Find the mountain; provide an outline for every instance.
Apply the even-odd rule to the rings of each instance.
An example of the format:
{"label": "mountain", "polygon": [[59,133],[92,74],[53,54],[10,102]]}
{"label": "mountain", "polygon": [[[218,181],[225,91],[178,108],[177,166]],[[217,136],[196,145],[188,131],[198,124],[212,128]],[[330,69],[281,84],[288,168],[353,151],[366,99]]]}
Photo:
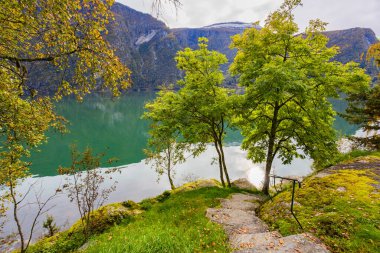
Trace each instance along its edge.
{"label": "mountain", "polygon": [[370,45],[371,45],[379,41],[372,29],[366,28],[352,28],[352,29],[332,31],[325,32],[325,35],[330,39],[328,43],[329,48],[334,45],[340,47],[340,52],[335,58],[335,60],[345,63],[351,61],[359,62],[361,67],[366,69],[368,74],[370,74],[375,80],[379,71],[374,65],[365,61],[365,55]]}
{"label": "mountain", "polygon": [[[111,43],[117,50],[119,56],[132,70],[134,87],[140,89],[150,89],[158,86],[164,83],[173,83],[179,78],[181,74],[176,68],[174,58],[177,51],[186,47],[197,48],[198,37],[207,37],[209,40],[209,48],[220,52],[226,55],[231,63],[237,51],[229,49],[231,41],[230,37],[236,34],[241,33],[247,28],[253,25],[240,22],[219,23],[199,28],[180,28],[170,29],[163,23],[153,18],[149,15],[141,13],[121,4],[116,3],[113,8],[117,22],[112,25],[110,30],[116,35],[108,38]],[[325,34],[330,40],[327,46],[340,46],[340,52],[334,59],[344,63],[350,61],[354,61],[360,63],[361,67],[366,68],[368,73],[375,77],[378,72],[376,68],[370,64],[366,63],[362,56],[367,51],[369,46],[378,41],[375,34],[371,29],[363,28],[354,28],[352,29],[326,32]],[[228,76],[227,69],[228,63],[222,68]],[[226,78],[229,84],[236,83],[230,78]],[[256,28],[261,29],[258,25]]]}
{"label": "mountain", "polygon": [[[253,25],[240,22],[219,23],[199,28],[182,28],[170,29],[162,22],[147,14],[139,12],[119,3],[115,3],[111,10],[115,13],[115,21],[109,25],[109,32],[106,38],[114,48],[121,61],[127,65],[132,71],[133,90],[153,89],[162,84],[174,83],[182,74],[177,70],[174,58],[177,52],[185,47],[196,48],[198,37],[207,37],[209,41],[209,48],[227,55],[230,63],[233,59],[236,51],[229,49],[230,37],[236,34],[241,33],[247,28]],[[360,63],[362,67],[366,68],[369,74],[375,77],[377,73],[376,68],[365,62],[361,57],[367,50],[369,46],[378,41],[372,29],[360,28],[347,29],[349,30],[325,32],[330,39],[329,46],[337,45],[342,49],[335,59],[344,63],[352,60]],[[51,92],[60,78],[53,75],[54,71],[42,64],[30,67],[31,77],[29,81],[34,88]],[[227,77],[227,84],[235,85],[236,81],[231,78]],[[228,77],[228,63],[222,67]]]}
{"label": "mountain", "polygon": [[[185,47],[196,48],[197,46],[199,37],[205,37],[209,38],[209,45],[210,49],[219,51],[227,55],[230,60],[232,60],[236,52],[229,49],[230,39],[231,36],[242,32],[247,28],[253,25],[241,22],[221,23],[199,28],[182,28],[170,29],[163,23],[155,19],[150,15],[141,13],[121,4],[116,3],[111,10],[115,13],[115,22],[109,26],[109,35],[106,37],[115,48],[117,54],[120,58],[132,71],[133,89],[151,89],[163,84],[173,83],[181,77],[181,73],[177,70],[174,58],[177,52]],[[227,64],[223,69],[227,71]]]}

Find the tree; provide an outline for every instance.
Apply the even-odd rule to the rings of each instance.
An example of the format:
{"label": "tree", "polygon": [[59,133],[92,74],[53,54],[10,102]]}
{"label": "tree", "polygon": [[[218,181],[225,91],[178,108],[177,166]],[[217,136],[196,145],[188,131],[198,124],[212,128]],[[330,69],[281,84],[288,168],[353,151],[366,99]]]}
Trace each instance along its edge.
{"label": "tree", "polygon": [[380,66],[380,42],[377,42],[377,43],[370,46],[367,53],[367,61],[371,61],[373,59],[375,63],[379,68]]}
{"label": "tree", "polygon": [[[322,34],[325,28],[325,24],[319,20],[310,21],[309,27],[302,34],[298,34],[299,30],[292,13],[293,9],[301,4],[301,0],[285,0],[280,9],[270,14],[261,30],[248,29],[241,35],[234,36],[231,47],[236,48],[238,52],[230,69],[233,75],[239,75],[239,84],[247,88],[245,94],[241,96],[240,107],[240,112],[235,121],[242,131],[244,138],[242,147],[248,151],[248,157],[255,162],[265,162],[265,176],[263,186],[263,192],[268,194],[269,188],[269,177],[273,160],[277,155],[285,164],[291,162],[294,157],[301,157],[310,156],[317,163],[326,162],[332,157],[336,148],[335,140],[336,135],[332,125],[335,113],[328,98],[333,97],[338,98],[339,92],[369,85],[369,77],[354,63],[342,64],[331,60],[339,52],[337,47],[327,48],[328,39]],[[299,153],[302,149],[303,154]]]}
{"label": "tree", "polygon": [[[379,134],[380,126],[380,88],[379,84],[375,84],[372,88],[368,87],[358,91],[353,91],[349,93],[347,99],[349,103],[345,114],[342,115],[345,119],[352,123],[357,124],[365,131],[369,134],[369,135],[360,137],[353,136],[349,138],[360,145],[373,150],[380,150],[380,132]],[[380,43],[376,43],[369,48],[367,55],[367,61],[374,60],[375,65],[380,66]]]}
{"label": "tree", "polygon": [[175,189],[173,178],[175,173],[174,169],[176,165],[185,162],[186,158],[184,153],[188,152],[194,155],[198,152],[196,147],[192,148],[191,144],[181,141],[180,134],[175,127],[175,121],[169,122],[172,118],[165,119],[165,124],[163,124],[164,119],[168,117],[171,103],[170,100],[176,95],[171,91],[165,88],[158,93],[158,97],[154,102],[145,104],[145,107],[148,111],[144,113],[143,118],[151,120],[150,129],[149,133],[150,137],[148,141],[148,149],[143,150],[147,157],[146,162],[148,164],[152,163],[158,175],[167,174],[172,191]]}
{"label": "tree", "polygon": [[[115,192],[117,180],[109,187],[104,188],[102,185],[106,179],[111,180],[112,176],[109,174],[118,170],[117,168],[109,169],[100,169],[101,164],[101,160],[104,156],[104,154],[96,154],[94,155],[91,148],[86,148],[82,153],[78,151],[75,145],[72,146],[71,155],[72,163],[69,168],[60,167],[58,170],[59,174],[64,175],[70,175],[67,179],[67,184],[65,184],[63,188],[67,191],[70,201],[75,203],[80,215],[82,225],[84,234],[87,240],[92,231],[94,218],[92,212],[96,209],[103,205],[113,191]],[[110,159],[107,163],[112,163],[114,159]]]}
{"label": "tree", "polygon": [[[57,100],[66,95],[73,94],[80,100],[94,89],[103,89],[108,90],[114,95],[119,95],[121,89],[127,88],[130,84],[130,70],[122,64],[104,37],[107,32],[106,26],[113,20],[113,14],[110,9],[115,0],[32,0],[28,1],[8,0],[0,2],[0,141],[0,185],[5,187],[8,191],[19,183],[18,179],[29,176],[29,163],[24,162],[26,157],[30,156],[30,152],[46,140],[45,131],[51,127],[62,131],[64,120],[54,112],[54,107],[50,97],[45,97],[33,89],[33,85],[28,85],[28,73],[34,65],[47,64],[60,74],[58,89],[54,95]],[[3,206],[3,201],[13,201],[10,194],[5,194],[1,201],[0,206]],[[0,216],[5,212],[5,208],[0,208]],[[168,0],[173,4],[177,0]]]}
{"label": "tree", "polygon": [[[8,191],[7,198],[15,207],[18,201],[12,196],[18,196],[14,190],[19,180],[29,176],[29,163],[25,162],[25,157],[30,156],[30,152],[46,140],[45,131],[52,127],[62,131],[64,120],[54,112],[54,108],[51,98],[43,96],[27,84],[29,70],[32,64],[48,63],[60,72],[60,84],[54,98],[59,99],[64,95],[74,94],[79,99],[94,89],[108,89],[115,95],[119,94],[121,89],[128,87],[130,72],[119,60],[103,37],[107,33],[106,26],[113,18],[110,10],[113,0],[66,0],[62,1],[50,0],[39,1],[35,0],[27,1],[10,0],[0,2],[0,141],[0,185],[5,186]],[[17,224],[17,207],[14,212],[14,219]],[[74,72],[68,73],[68,68],[73,68]],[[20,237],[21,243],[25,241]]]}
{"label": "tree", "polygon": [[[16,185],[13,180],[10,179],[8,187],[9,192],[7,197],[10,203],[14,221],[16,224],[17,229],[15,233],[20,239],[20,252],[27,252],[27,251],[32,240],[35,228],[39,222],[39,218],[44,214],[51,210],[54,206],[47,205],[59,194],[59,190],[57,190],[45,199],[44,200],[42,196],[44,191],[41,183],[39,189],[36,188],[36,182],[29,185],[27,191],[23,193],[16,191]],[[27,228],[23,226],[23,219],[19,215],[19,211],[23,208],[29,207],[35,206],[36,210],[30,217],[31,222],[31,226]],[[26,202],[26,198],[32,194],[35,200],[32,203],[30,199],[30,201]],[[8,237],[10,238],[14,236],[13,235]]]}
{"label": "tree", "polygon": [[208,40],[205,38],[199,38],[198,43],[199,49],[195,50],[187,48],[183,51],[179,51],[176,57],[177,67],[185,73],[185,77],[177,83],[184,87],[179,91],[180,103],[179,103],[182,114],[180,118],[181,126],[181,132],[185,139],[191,143],[205,143],[212,142],[218,154],[218,161],[220,172],[220,180],[225,187],[225,179],[229,188],[231,185],[224,154],[223,143],[232,113],[231,109],[232,107],[229,90],[222,87],[224,76],[219,66],[228,62],[226,56],[218,52],[208,50]]}
{"label": "tree", "polygon": [[58,231],[59,233],[59,228],[54,221],[54,217],[50,215],[47,215],[46,219],[43,223],[43,229],[44,227],[47,231],[46,237],[50,237],[54,236]]}
{"label": "tree", "polygon": [[169,129],[169,133],[180,133],[181,138],[186,142],[197,146],[196,151],[203,150],[206,144],[212,142],[218,154],[218,158],[221,182],[225,187],[225,180],[230,187],[230,181],[224,155],[223,142],[231,115],[231,103],[228,89],[221,87],[224,79],[223,72],[219,69],[221,64],[227,63],[227,58],[222,54],[215,51],[208,51],[207,38],[199,38],[199,49],[195,50],[188,48],[177,53],[176,59],[178,68],[186,73],[184,78],[177,83],[183,88],[177,93],[172,92],[160,93],[158,97],[152,104],[147,106],[151,114],[149,118],[154,119],[160,127]]}

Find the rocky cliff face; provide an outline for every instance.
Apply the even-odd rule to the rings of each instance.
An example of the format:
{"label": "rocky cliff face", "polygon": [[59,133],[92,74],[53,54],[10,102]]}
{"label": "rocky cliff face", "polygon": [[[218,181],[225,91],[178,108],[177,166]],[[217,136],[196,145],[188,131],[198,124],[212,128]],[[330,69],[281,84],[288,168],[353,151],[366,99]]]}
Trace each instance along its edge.
{"label": "rocky cliff face", "polygon": [[[236,52],[229,49],[230,39],[231,36],[241,32],[252,25],[239,22],[217,24],[201,28],[189,29],[190,28],[170,29],[163,23],[153,18],[152,16],[138,12],[126,6],[116,3],[113,7],[116,19],[109,29],[109,34],[107,38],[116,50],[117,54],[121,59],[132,71],[133,89],[153,89],[162,84],[174,83],[180,77],[181,73],[177,70],[174,58],[177,51],[186,47],[195,48],[197,47],[199,37],[207,37],[210,41],[210,49],[219,51],[227,55],[230,60],[232,60]],[[227,71],[227,64],[223,69]]]}
{"label": "rocky cliff face", "polygon": [[333,31],[325,32],[325,35],[330,38],[328,46],[337,46],[340,48],[340,52],[335,58],[335,60],[345,63],[351,61],[359,62],[361,67],[366,69],[368,74],[369,74],[375,79],[379,71],[372,63],[368,63],[365,59],[365,55],[370,45],[375,44],[378,40],[375,34],[372,29],[366,28],[352,28],[352,29]]}
{"label": "rocky cliff face", "polygon": [[[151,89],[166,83],[173,83],[180,77],[181,73],[176,69],[176,65],[174,59],[177,51],[186,47],[197,48],[198,37],[207,37],[209,40],[209,45],[210,49],[218,51],[226,55],[231,62],[234,57],[236,52],[228,48],[231,42],[230,37],[236,34],[241,33],[247,28],[252,26],[249,24],[238,22],[216,24],[200,28],[185,28],[169,29],[165,24],[149,15],[138,12],[126,6],[116,3],[113,8],[116,15],[116,21],[110,28],[110,35],[108,38],[111,43],[116,49],[119,56],[133,71],[133,78],[134,88],[143,89]],[[354,61],[360,63],[361,67],[366,68],[368,73],[374,77],[377,76],[378,71],[373,65],[366,63],[363,56],[370,45],[378,41],[374,33],[371,29],[363,28],[353,28],[353,29],[325,32],[326,36],[330,39],[328,46],[336,45],[340,47],[340,53],[336,56],[335,60],[345,63],[349,61]],[[234,84],[233,79],[227,78],[228,84]],[[227,65],[222,68],[228,76]]]}
{"label": "rocky cliff face", "polygon": [[[184,28],[170,29],[162,22],[147,14],[144,14],[121,4],[117,3],[111,8],[115,15],[115,21],[109,25],[109,33],[106,38],[115,49],[118,56],[132,71],[133,89],[153,89],[162,84],[174,83],[182,75],[176,68],[176,64],[174,58],[177,51],[187,47],[196,48],[198,37],[208,37],[210,49],[216,50],[226,55],[231,62],[236,52],[228,48],[231,41],[230,37],[236,34],[243,32],[250,24],[238,22],[214,24],[210,26],[199,28]],[[369,46],[378,41],[372,29],[356,28],[346,30],[326,32],[326,35],[330,38],[329,46],[337,45],[341,48],[341,52],[335,59],[344,63],[352,60],[360,63],[362,67],[366,68],[369,74],[375,77],[378,74],[376,68],[369,64],[365,63],[362,56],[367,50]],[[44,87],[48,87],[50,91],[54,90],[55,84],[59,78],[51,77],[53,70],[41,65],[37,65],[30,69],[31,75],[30,82],[36,88],[40,90]],[[233,79],[227,77],[227,83],[233,85],[236,83]],[[227,70],[228,64],[222,68],[228,76]]]}

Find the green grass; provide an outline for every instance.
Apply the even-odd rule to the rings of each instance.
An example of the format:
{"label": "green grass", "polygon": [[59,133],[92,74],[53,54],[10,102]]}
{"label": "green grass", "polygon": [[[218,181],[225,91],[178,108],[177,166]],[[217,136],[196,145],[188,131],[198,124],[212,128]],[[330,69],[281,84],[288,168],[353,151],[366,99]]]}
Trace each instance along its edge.
{"label": "green grass", "polygon": [[266,203],[261,207],[260,214],[261,218],[271,225],[272,228],[278,230],[284,235],[300,233],[307,231],[313,233],[318,237],[329,247],[332,252],[380,252],[380,201],[379,192],[374,186],[377,182],[373,179],[371,170],[364,171],[354,170],[342,170],[331,175],[321,178],[309,178],[304,181],[301,189],[297,189],[295,199],[296,203],[294,208],[297,217],[305,229],[301,230],[294,219],[291,215],[289,209],[291,198],[291,189],[287,189],[283,192],[277,195],[273,200]]}
{"label": "green grass", "polygon": [[[71,228],[48,238],[44,238],[29,247],[27,252],[34,253],[56,253],[71,252],[81,247],[86,241],[81,223],[79,219]],[[125,203],[116,203],[107,205],[100,208],[93,213],[92,234],[95,235],[105,231],[116,224],[125,224],[131,221],[132,217],[142,212],[138,210],[133,210],[123,205]]]}
{"label": "green grass", "polygon": [[121,252],[185,252],[230,252],[230,250],[227,239],[222,227],[209,221],[205,216],[205,212],[208,207],[213,207],[219,204],[218,198],[224,198],[237,190],[231,189],[226,189],[215,187],[210,187],[189,191],[176,193],[166,197],[163,201],[151,205],[147,205],[148,201],[141,202],[148,210],[142,214],[135,217],[133,221],[128,224],[114,227],[105,233],[93,238],[90,242],[90,247],[83,252],[105,253],[108,252],[112,253]]}
{"label": "green grass", "polygon": [[93,213],[92,232],[90,239],[87,243],[83,233],[81,222],[77,221],[69,230],[61,232],[49,238],[44,238],[29,247],[28,252],[35,253],[98,252],[196,252],[231,252],[226,235],[222,227],[208,220],[205,216],[206,208],[218,206],[220,202],[217,198],[226,198],[232,193],[242,191],[235,188],[221,188],[220,183],[215,180],[200,180],[182,186],[173,191],[166,191],[154,198],[146,199],[137,204],[132,201],[116,203],[101,207]]}
{"label": "green grass", "polygon": [[116,226],[105,233],[91,239],[89,246],[84,252],[105,253],[130,252],[128,253],[141,252],[147,253],[152,252],[215,252],[230,252],[230,250],[227,239],[222,227],[209,221],[205,216],[205,212],[208,207],[214,207],[220,204],[217,198],[224,198],[238,190],[213,187],[207,187],[190,191],[180,192],[161,198],[161,202],[150,204],[148,199],[140,204],[148,210],[142,214],[135,217],[129,224]]}

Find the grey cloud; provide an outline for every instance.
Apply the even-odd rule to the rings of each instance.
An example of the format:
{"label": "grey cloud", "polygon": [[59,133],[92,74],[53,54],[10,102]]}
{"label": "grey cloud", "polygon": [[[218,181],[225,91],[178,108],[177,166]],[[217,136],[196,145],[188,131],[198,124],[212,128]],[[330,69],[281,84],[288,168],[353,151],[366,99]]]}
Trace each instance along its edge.
{"label": "grey cloud", "polygon": [[[169,27],[199,27],[225,21],[235,21],[252,22],[260,20],[262,24],[268,14],[280,6],[283,0],[186,0],[182,0],[183,5],[181,9],[178,13],[178,19],[176,13],[167,6],[166,7],[164,18]],[[365,27],[372,28],[379,37],[380,35],[380,24],[379,20],[380,14],[380,0],[303,0],[304,6],[295,11],[296,20],[302,30],[307,26],[309,20],[317,18],[329,23],[328,30],[344,29],[355,27]],[[120,2],[144,12],[150,13],[152,0],[118,0]]]}

